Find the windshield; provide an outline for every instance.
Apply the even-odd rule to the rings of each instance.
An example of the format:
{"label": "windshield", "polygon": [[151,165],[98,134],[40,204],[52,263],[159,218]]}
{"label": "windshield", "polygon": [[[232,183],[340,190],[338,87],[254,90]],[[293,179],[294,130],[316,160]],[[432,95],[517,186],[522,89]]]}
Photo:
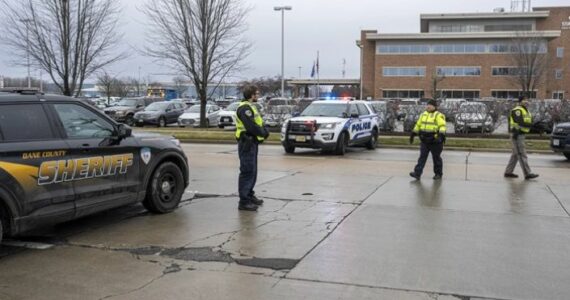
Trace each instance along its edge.
{"label": "windshield", "polygon": [[236,102],[231,104],[225,109],[228,111],[237,111],[237,107],[238,108],[240,104],[239,102]]}
{"label": "windshield", "polygon": [[149,106],[145,108],[145,111],[163,111],[168,107],[169,103],[165,102],[156,102],[149,105]]}
{"label": "windshield", "polygon": [[137,105],[138,101],[137,99],[124,99],[120,101],[115,105],[120,106],[128,106],[133,107]]}
{"label": "windshield", "polygon": [[268,106],[267,108],[267,112],[271,114],[287,114],[291,113],[293,109],[291,106],[283,105],[280,105],[276,106]]}
{"label": "windshield", "polygon": [[373,103],[372,105],[377,112],[385,112],[387,111],[387,107],[386,103]]}
{"label": "windshield", "polygon": [[344,117],[347,111],[347,104],[343,103],[313,103],[307,107],[301,114],[301,116],[311,116],[332,117]]}
{"label": "windshield", "polygon": [[287,105],[289,105],[290,104],[286,101],[288,100],[281,100],[276,99],[274,100],[270,100],[267,105],[270,106]]}
{"label": "windshield", "polygon": [[195,105],[191,107],[185,112],[192,113],[199,113],[200,111],[201,105]]}

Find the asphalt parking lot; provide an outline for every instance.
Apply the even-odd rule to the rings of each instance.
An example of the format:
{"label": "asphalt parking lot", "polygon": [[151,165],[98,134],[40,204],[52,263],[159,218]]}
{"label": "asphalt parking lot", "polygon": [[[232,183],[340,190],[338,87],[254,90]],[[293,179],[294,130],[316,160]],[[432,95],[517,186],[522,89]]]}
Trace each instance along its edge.
{"label": "asphalt parking lot", "polygon": [[180,209],[168,215],[150,215],[140,206],[134,205],[48,228],[5,242],[0,248],[0,299],[360,299],[567,299],[570,294],[570,186],[570,163],[557,155],[529,155],[530,166],[541,176],[537,181],[512,180],[501,177],[509,154],[476,152],[444,152],[444,181],[431,181],[431,162],[427,165],[424,179],[417,183],[407,176],[417,158],[417,152],[410,150],[353,148],[344,158],[301,149],[297,155],[285,155],[280,146],[262,146],[260,152],[260,171],[257,192],[267,203],[256,213],[237,211],[237,191],[238,162],[235,145],[184,144],[191,165],[191,182]]}

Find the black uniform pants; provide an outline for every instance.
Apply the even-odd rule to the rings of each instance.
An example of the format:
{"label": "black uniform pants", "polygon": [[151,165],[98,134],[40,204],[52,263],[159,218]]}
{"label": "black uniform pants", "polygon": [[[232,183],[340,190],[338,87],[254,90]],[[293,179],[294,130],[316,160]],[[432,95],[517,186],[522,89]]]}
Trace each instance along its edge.
{"label": "black uniform pants", "polygon": [[443,161],[441,157],[441,154],[443,150],[443,143],[438,142],[432,143],[426,143],[422,142],[420,146],[420,156],[417,165],[415,166],[414,173],[421,176],[426,163],[428,158],[429,153],[431,152],[433,160],[434,168],[434,173],[437,175],[443,175]]}
{"label": "black uniform pants", "polygon": [[245,204],[251,201],[251,198],[254,194],[254,189],[257,179],[258,144],[245,138],[238,141],[238,151],[240,163],[240,171],[238,183],[239,201],[240,203]]}

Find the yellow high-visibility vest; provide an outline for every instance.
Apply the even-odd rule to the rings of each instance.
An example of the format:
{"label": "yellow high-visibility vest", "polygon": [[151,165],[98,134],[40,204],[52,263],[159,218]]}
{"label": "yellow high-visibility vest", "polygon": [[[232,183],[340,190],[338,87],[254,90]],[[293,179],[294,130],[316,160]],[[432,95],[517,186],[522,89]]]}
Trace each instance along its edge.
{"label": "yellow high-visibility vest", "polygon": [[[258,126],[262,127],[264,126],[262,118],[255,105],[252,105],[249,101],[245,100],[243,100],[238,107],[238,109],[244,106],[249,106],[253,112],[254,116],[254,121]],[[247,131],[242,121],[239,117],[240,116],[236,115],[236,131],[235,133],[236,139],[239,139],[242,133]],[[264,138],[260,136],[256,137],[259,142],[263,142]]]}
{"label": "yellow high-visibility vest", "polygon": [[415,126],[413,131],[416,133],[432,133],[436,134],[441,133],[446,134],[446,123],[445,116],[441,113],[437,111],[431,112],[426,111],[421,114]]}
{"label": "yellow high-visibility vest", "polygon": [[[509,122],[511,130],[517,130],[523,133],[529,133],[532,126],[532,116],[530,112],[525,108],[521,106],[518,106],[511,110],[511,114],[509,116]],[[523,117],[523,122],[524,124],[522,126],[515,122],[513,118],[513,113],[518,114]]]}

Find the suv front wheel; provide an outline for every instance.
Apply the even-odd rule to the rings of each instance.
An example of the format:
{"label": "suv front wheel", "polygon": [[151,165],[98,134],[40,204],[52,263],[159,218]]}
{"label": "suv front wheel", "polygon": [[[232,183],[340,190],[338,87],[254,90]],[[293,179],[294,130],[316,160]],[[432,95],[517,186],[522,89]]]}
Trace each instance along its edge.
{"label": "suv front wheel", "polygon": [[171,162],[165,162],[158,166],[154,172],[150,180],[145,200],[143,202],[144,207],[151,212],[161,214],[171,212],[177,208],[184,192],[184,180],[182,172],[178,166]]}

